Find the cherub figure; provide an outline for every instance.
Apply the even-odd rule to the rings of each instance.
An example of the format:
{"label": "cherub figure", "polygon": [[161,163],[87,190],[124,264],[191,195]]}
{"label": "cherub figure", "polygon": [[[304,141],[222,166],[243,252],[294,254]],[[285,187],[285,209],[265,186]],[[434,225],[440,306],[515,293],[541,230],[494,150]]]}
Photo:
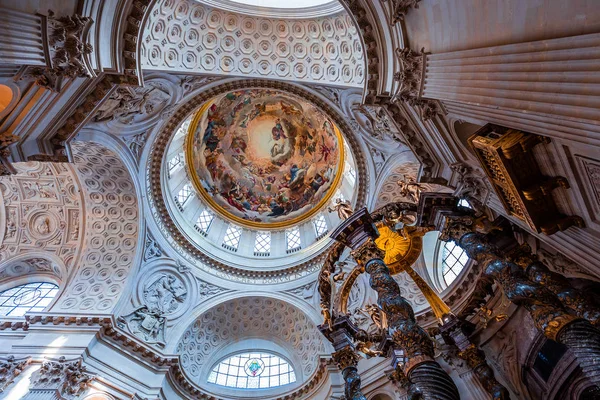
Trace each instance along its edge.
{"label": "cherub figure", "polygon": [[410,178],[409,180],[400,180],[396,183],[400,186],[400,192],[401,196],[408,198],[411,202],[418,203],[420,197],[421,191],[421,185],[414,180],[415,179]]}

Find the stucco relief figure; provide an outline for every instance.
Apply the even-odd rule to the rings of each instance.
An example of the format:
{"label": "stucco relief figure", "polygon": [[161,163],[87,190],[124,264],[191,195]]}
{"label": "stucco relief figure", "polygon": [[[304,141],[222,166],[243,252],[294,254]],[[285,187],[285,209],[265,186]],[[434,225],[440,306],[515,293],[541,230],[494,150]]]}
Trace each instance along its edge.
{"label": "stucco relief figure", "polygon": [[160,276],[144,289],[144,299],[149,308],[155,309],[162,314],[167,314],[172,313],[178,309],[180,305],[184,302],[187,296],[187,291],[184,287],[179,279],[172,275],[168,274],[161,274]]}
{"label": "stucco relief figure", "polygon": [[156,86],[147,88],[140,88],[136,89],[129,87],[119,87],[108,100],[102,104],[94,118],[96,122],[115,120],[125,124],[131,124],[138,115],[143,116],[151,114],[162,106],[164,108],[169,93]]}
{"label": "stucco relief figure", "polygon": [[43,235],[47,235],[50,233],[51,229],[51,222],[49,218],[47,217],[41,217],[36,220],[34,225],[33,227],[38,234]]}
{"label": "stucco relief figure", "polygon": [[125,328],[131,333],[140,338],[149,344],[155,344],[162,347],[166,345],[164,334],[166,319],[158,309],[151,309],[147,306],[143,306],[138,308],[129,314],[118,318],[119,325],[123,328]]}
{"label": "stucco relief figure", "polygon": [[421,185],[411,178],[407,180],[400,180],[396,183],[400,186],[400,193],[403,197],[408,198],[411,202],[418,203],[420,197],[421,191]]}
{"label": "stucco relief figure", "polygon": [[336,201],[335,205],[332,207],[328,207],[328,211],[331,212],[337,212],[338,217],[343,220],[344,220],[350,217],[353,213],[354,212],[352,207],[349,201],[342,201],[339,197]]}

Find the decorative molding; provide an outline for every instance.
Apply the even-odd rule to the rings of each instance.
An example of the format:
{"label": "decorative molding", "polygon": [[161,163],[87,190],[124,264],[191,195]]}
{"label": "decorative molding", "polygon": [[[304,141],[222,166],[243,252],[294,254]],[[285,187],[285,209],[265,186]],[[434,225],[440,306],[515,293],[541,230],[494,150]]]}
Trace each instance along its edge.
{"label": "decorative molding", "polygon": [[90,142],[73,144],[75,166],[86,194],[85,242],[78,269],[67,287],[51,310],[73,312],[78,311],[89,312],[93,310],[110,313],[124,290],[128,276],[134,263],[139,233],[139,213],[135,185],[127,168],[115,153],[98,144]]}
{"label": "decorative molding", "polygon": [[21,374],[26,367],[31,363],[31,358],[28,357],[26,358],[15,359],[15,357],[11,355],[5,359],[0,361],[0,393],[6,390],[7,387],[12,383],[13,383],[17,376]]}
{"label": "decorative molding", "polygon": [[143,33],[142,51],[144,69],[173,70],[185,72],[231,75],[324,83],[337,85],[362,87],[366,74],[361,40],[353,21],[344,13],[320,18],[290,20],[259,17],[232,13],[189,0],[177,0],[170,2],[162,2],[154,8]]}
{"label": "decorative molding", "polygon": [[33,392],[40,390],[57,390],[62,399],[67,400],[77,398],[87,390],[96,376],[89,373],[83,363],[83,359],[68,360],[63,356],[56,361],[50,360],[42,362],[41,368],[33,373],[30,391]]}
{"label": "decorative molding", "polygon": [[284,82],[255,79],[245,79],[225,82],[202,91],[184,103],[174,112],[173,116],[160,127],[158,135],[153,139],[146,167],[148,198],[150,209],[162,233],[176,251],[188,261],[208,272],[227,279],[249,283],[261,282],[270,283],[287,281],[305,276],[318,270],[325,257],[324,252],[327,247],[323,247],[320,254],[316,254],[308,261],[289,267],[267,271],[253,271],[226,264],[214,259],[187,240],[171,218],[163,197],[161,179],[162,164],[167,145],[181,123],[197,108],[216,95],[238,89],[251,88],[269,88],[286,91],[302,97],[327,113],[341,130],[356,159],[359,186],[355,206],[360,207],[365,204],[368,184],[366,164],[359,144],[345,118],[314,93],[304,88]]}
{"label": "decorative molding", "polygon": [[27,73],[35,79],[36,84],[52,91],[60,92],[63,78],[95,77],[95,72],[91,67],[88,59],[93,50],[92,44],[86,43],[85,37],[93,22],[91,18],[75,14],[70,16],[55,17],[54,13],[50,10],[46,19],[47,23],[49,55],[50,65],[45,67],[31,67]]}
{"label": "decorative molding", "polygon": [[146,233],[145,243],[144,250],[144,261],[149,261],[155,258],[162,257],[163,253],[162,249],[158,244],[149,230],[147,230]]}
{"label": "decorative molding", "polygon": [[422,97],[425,72],[426,54],[422,48],[421,52],[414,51],[409,48],[396,49],[396,54],[400,63],[401,67],[400,71],[394,74],[394,80],[399,83],[396,91],[389,101],[392,103],[399,101],[405,102],[411,106],[417,108],[420,112],[421,120],[426,121],[432,119],[438,115],[444,114],[443,110],[438,101],[424,98]]}
{"label": "decorative molding", "polygon": [[392,19],[392,24],[397,24],[398,22],[403,21],[406,15],[412,8],[417,9],[419,8],[419,2],[422,0],[382,0],[388,2],[391,7]]}
{"label": "decorative molding", "polygon": [[[62,279],[66,278],[66,274],[77,261],[78,254],[81,250],[83,205],[84,200],[80,180],[70,165],[33,162],[16,164],[17,174],[5,177],[0,182],[0,187],[4,201],[5,212],[3,213],[5,230],[0,248],[0,279],[19,276],[36,271],[45,273],[50,272]],[[48,254],[55,256],[64,263],[67,271],[61,271],[60,267],[48,259]],[[42,262],[36,262],[35,259],[42,259],[52,265],[44,266]],[[22,257],[23,253],[29,254],[26,260]]]}
{"label": "decorative molding", "polygon": [[149,17],[150,13],[155,7],[157,0],[137,0],[130,3],[132,4],[126,19],[126,28],[125,28],[122,41],[124,44],[122,53],[124,62],[124,83],[134,85],[143,86],[142,63],[140,59],[141,53],[141,47],[143,30]]}
{"label": "decorative molding", "polygon": [[203,384],[205,377],[204,372],[220,359],[218,351],[223,349],[229,344],[236,343],[246,338],[278,338],[278,343],[284,346],[297,357],[299,363],[295,367],[300,376],[308,377],[318,368],[316,356],[325,352],[321,334],[314,324],[305,313],[284,301],[265,297],[245,297],[234,299],[218,305],[201,314],[184,332],[176,347],[176,353],[180,354],[181,366],[191,380],[198,384]]}

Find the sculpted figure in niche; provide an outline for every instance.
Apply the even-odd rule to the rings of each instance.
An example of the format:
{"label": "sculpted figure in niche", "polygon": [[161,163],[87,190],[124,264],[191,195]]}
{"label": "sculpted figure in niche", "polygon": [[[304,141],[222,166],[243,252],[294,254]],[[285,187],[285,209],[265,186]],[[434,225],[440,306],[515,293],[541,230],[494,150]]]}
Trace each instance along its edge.
{"label": "sculpted figure in niche", "polygon": [[144,289],[144,298],[147,305],[163,314],[167,314],[172,313],[178,309],[180,305],[184,302],[187,295],[187,291],[182,284],[179,279],[172,275],[168,274],[161,274],[156,280]]}
{"label": "sculpted figure in niche", "polygon": [[350,217],[353,213],[354,212],[351,205],[349,201],[343,201],[339,198],[337,199],[336,200],[336,204],[332,207],[328,207],[328,211],[331,212],[337,212],[339,218],[343,220],[344,220]]}

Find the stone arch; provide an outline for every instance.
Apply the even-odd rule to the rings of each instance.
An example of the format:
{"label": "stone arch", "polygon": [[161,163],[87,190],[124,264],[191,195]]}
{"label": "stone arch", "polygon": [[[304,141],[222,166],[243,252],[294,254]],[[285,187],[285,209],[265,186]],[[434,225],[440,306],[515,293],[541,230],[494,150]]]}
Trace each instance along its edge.
{"label": "stone arch", "polygon": [[[237,343],[258,346],[260,350],[266,350],[281,354],[291,361],[298,374],[298,386],[305,382],[318,368],[320,355],[330,351],[316,325],[309,316],[295,306],[282,300],[268,297],[247,296],[234,298],[220,303],[200,315],[185,331],[179,340],[176,351],[180,356],[181,365],[190,380],[201,387],[212,366],[233,352],[253,349],[231,348]],[[272,348],[267,348],[269,342],[273,343]]]}
{"label": "stone arch", "polygon": [[74,166],[81,181],[85,199],[86,214],[85,219],[85,239],[82,246],[81,260],[67,287],[52,309],[53,312],[93,311],[97,313],[111,313],[122,293],[136,259],[136,251],[138,246],[139,220],[138,201],[134,182],[127,168],[119,157],[112,151],[99,144],[73,142]]}

